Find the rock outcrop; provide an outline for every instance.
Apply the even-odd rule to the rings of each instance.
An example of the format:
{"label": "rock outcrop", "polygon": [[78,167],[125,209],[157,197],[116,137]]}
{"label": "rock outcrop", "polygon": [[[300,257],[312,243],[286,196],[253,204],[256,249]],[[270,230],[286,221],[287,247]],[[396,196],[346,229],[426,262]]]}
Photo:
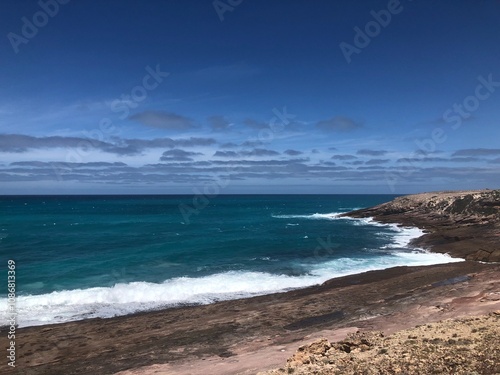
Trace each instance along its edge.
{"label": "rock outcrop", "polygon": [[500,370],[498,359],[500,355],[500,310],[486,316],[464,318],[423,325],[387,336],[380,332],[358,332],[350,335],[344,340],[331,344],[326,338],[308,345],[301,346],[295,354],[287,360],[285,367],[260,374],[265,375],[295,374],[299,375],[314,374],[341,374],[345,375],[366,374],[498,374]]}
{"label": "rock outcrop", "polygon": [[448,253],[452,256],[473,260],[492,262],[500,262],[500,190],[482,190],[478,191],[464,191],[427,193],[398,197],[390,202],[370,208],[350,212],[342,215],[352,217],[372,217],[380,222],[397,223],[407,226],[415,226],[425,230],[427,234],[414,241],[413,245],[431,249],[437,252]]}

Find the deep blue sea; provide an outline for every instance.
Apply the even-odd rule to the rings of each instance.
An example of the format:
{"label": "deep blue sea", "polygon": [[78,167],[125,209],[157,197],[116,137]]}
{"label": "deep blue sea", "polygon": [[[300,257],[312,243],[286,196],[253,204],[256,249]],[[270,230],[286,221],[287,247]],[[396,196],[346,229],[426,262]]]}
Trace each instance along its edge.
{"label": "deep blue sea", "polygon": [[[347,219],[337,217],[340,213],[393,200],[391,195],[235,195],[217,197],[198,203],[198,210],[193,206],[193,196],[0,196],[0,245],[1,265],[6,275],[8,259],[15,259],[18,321],[20,326],[47,324],[96,317],[108,317],[184,304],[198,304],[289,290],[317,284],[334,277],[400,265],[423,265],[455,261],[445,255],[428,253],[408,246],[409,241],[421,234],[421,230],[381,224],[369,219]],[[4,313],[7,305],[7,282],[2,287],[0,305]],[[3,313],[0,325],[6,324],[6,317]]]}

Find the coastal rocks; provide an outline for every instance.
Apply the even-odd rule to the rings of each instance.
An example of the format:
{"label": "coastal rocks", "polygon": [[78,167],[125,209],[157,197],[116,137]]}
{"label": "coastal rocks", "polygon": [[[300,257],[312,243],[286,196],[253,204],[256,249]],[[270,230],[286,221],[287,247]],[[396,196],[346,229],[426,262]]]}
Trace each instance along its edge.
{"label": "coastal rocks", "polygon": [[483,190],[475,191],[427,193],[397,197],[393,201],[370,208],[350,212],[342,215],[357,218],[373,217],[378,221],[386,223],[396,223],[407,226],[414,226],[424,229],[427,233],[418,239],[414,240],[413,245],[425,248],[432,248],[434,252],[448,253],[452,256],[471,260],[487,262],[500,262],[500,190]]}
{"label": "coastal rocks", "polygon": [[330,342],[326,339],[322,339],[311,344],[301,346],[293,356],[287,360],[287,365],[291,367],[295,367],[307,364],[311,364],[315,363],[322,358],[331,347]]}
{"label": "coastal rocks", "polygon": [[493,250],[493,249],[489,251],[484,249],[481,249],[476,252],[468,255],[465,260],[470,260],[488,262],[500,262],[500,250]]}
{"label": "coastal rocks", "polygon": [[500,262],[500,249],[498,249],[493,251],[492,251],[488,257],[488,261],[491,262]]}
{"label": "coastal rocks", "polygon": [[497,222],[500,218],[500,190],[484,190],[482,191],[448,192],[432,193],[426,193],[397,197],[393,201],[367,209],[358,210],[347,214],[347,216],[360,217],[366,217],[366,214],[374,216],[403,215],[408,216],[422,215],[428,218],[446,220],[456,222],[462,221],[467,224],[472,224],[492,222]]}
{"label": "coastal rocks", "polygon": [[357,333],[348,335],[346,339],[333,344],[333,346],[325,337],[308,345],[301,346],[293,356],[287,360],[287,366],[292,368],[304,365],[321,363],[321,364],[333,362],[332,358],[346,357],[347,354],[364,352],[370,350],[378,339],[385,336],[380,332],[367,332],[363,333],[358,331]]}
{"label": "coastal rocks", "polygon": [[418,326],[412,329],[400,331],[390,336],[385,336],[379,332],[356,333],[348,336],[345,340],[331,344],[325,339],[301,347],[287,362],[284,368],[259,374],[263,375],[294,374],[300,375],[313,374],[475,374],[500,374],[500,312],[495,312],[484,316],[463,318]]}

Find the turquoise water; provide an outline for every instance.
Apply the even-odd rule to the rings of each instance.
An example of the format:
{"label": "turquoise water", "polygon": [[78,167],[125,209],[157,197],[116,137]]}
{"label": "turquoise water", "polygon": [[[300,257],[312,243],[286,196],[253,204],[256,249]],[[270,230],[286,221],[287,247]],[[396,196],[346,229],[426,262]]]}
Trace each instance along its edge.
{"label": "turquoise water", "polygon": [[[407,246],[410,239],[420,235],[420,230],[380,224],[368,219],[358,220],[337,218],[338,213],[382,203],[395,198],[388,195],[314,195],[220,196],[209,200],[207,207],[194,211],[192,196],[68,196],[0,197],[0,255],[6,271],[7,259],[16,260],[19,322],[21,326],[60,322],[97,316],[106,317],[181,304],[204,303],[292,289],[317,284],[333,277],[403,264],[429,264],[451,261],[443,255],[429,254]],[[6,304],[6,298],[0,298],[0,303]],[[3,295],[8,294],[4,285]]]}

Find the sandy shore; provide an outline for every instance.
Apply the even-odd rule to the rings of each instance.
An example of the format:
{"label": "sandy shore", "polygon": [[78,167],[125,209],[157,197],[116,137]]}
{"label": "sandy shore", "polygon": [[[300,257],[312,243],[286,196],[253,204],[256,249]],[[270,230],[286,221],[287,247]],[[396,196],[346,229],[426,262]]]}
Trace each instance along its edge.
{"label": "sandy shore", "polygon": [[[190,306],[107,319],[94,319],[47,326],[21,328],[16,331],[17,359],[15,370],[4,366],[5,373],[22,374],[194,374],[251,374],[282,366],[300,345],[324,336],[331,342],[340,340],[351,332],[378,330],[388,334],[420,324],[426,324],[444,319],[483,314],[500,309],[500,263],[463,262],[423,267],[399,267],[344,277],[327,281],[322,285],[299,290],[245,299],[221,302],[204,306]],[[459,230],[463,237],[448,239],[454,243],[449,252],[460,256],[468,249],[469,254],[477,254],[477,247],[470,247],[478,233],[486,239],[481,246],[488,246],[489,256],[495,253],[498,243],[496,222],[488,218],[486,230],[479,222],[458,224],[425,222],[425,216],[420,213],[417,217],[421,226],[429,231],[428,236],[447,236],[446,230]],[[400,220],[410,225],[409,215],[394,214],[388,221]],[[7,332],[4,327],[0,332],[1,345],[7,347]]]}

